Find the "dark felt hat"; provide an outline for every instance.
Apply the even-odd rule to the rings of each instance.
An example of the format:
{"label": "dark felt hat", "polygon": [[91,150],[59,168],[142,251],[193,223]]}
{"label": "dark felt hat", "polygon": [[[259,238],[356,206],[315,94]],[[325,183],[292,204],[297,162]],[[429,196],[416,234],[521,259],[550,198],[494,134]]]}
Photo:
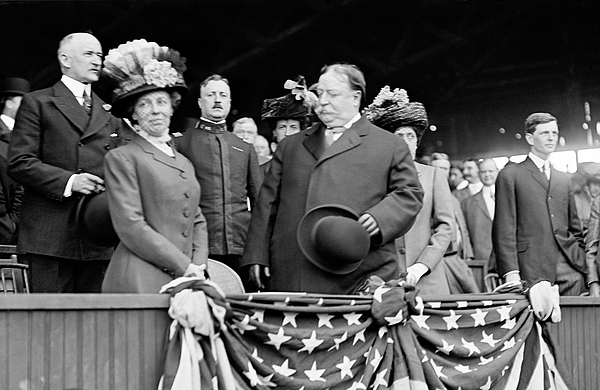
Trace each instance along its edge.
{"label": "dark felt hat", "polygon": [[299,224],[297,232],[297,239],[300,249],[310,262],[324,270],[336,274],[347,274],[355,271],[361,264],[363,259],[367,256],[370,246],[370,238],[367,231],[358,221],[359,215],[349,208],[342,205],[329,204],[316,207],[305,214]]}
{"label": "dark felt hat", "polygon": [[16,77],[8,78],[3,82],[1,92],[0,91],[1,96],[21,96],[25,94],[30,92],[30,85],[28,81],[22,78]]}
{"label": "dark felt hat", "polygon": [[113,247],[118,244],[119,240],[113,226],[108,207],[108,198],[106,192],[102,192],[95,194],[85,195],[80,200],[76,212],[76,217],[82,239],[86,242],[94,246],[104,248]]}

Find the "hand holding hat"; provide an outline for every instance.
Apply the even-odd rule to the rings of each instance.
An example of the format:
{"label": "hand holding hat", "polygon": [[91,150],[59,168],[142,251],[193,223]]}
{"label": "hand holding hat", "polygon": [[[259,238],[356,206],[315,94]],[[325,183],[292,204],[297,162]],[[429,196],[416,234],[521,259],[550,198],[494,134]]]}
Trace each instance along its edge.
{"label": "hand holding hat", "polygon": [[536,317],[542,321],[547,321],[549,318],[551,322],[556,323],[561,321],[561,311],[559,303],[559,293],[557,285],[551,285],[549,281],[541,281],[532,286],[529,290],[529,298],[532,309]]}
{"label": "hand holding hat", "polygon": [[407,285],[415,286],[422,277],[424,275],[430,270],[425,264],[419,263],[415,263],[407,268],[407,272],[406,281]]}

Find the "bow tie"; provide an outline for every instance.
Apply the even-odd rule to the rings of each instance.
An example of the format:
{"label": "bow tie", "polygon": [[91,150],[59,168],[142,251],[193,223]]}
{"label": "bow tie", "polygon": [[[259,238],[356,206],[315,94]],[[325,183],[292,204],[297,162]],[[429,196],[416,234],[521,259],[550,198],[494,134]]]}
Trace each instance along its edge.
{"label": "bow tie", "polygon": [[195,127],[212,133],[222,133],[226,131],[227,131],[227,127],[226,123],[214,123],[206,121],[202,119],[200,119]]}

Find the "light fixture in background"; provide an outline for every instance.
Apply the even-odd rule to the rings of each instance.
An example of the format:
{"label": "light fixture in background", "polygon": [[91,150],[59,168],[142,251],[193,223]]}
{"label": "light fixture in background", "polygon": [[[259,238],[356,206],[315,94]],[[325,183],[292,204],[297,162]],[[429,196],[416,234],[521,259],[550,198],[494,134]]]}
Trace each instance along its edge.
{"label": "light fixture in background", "polygon": [[498,130],[500,134],[505,134],[506,132],[505,128],[501,127],[502,128],[498,128],[500,129]]}
{"label": "light fixture in background", "polygon": [[438,131],[437,130],[437,126],[433,125],[430,125],[429,127],[432,132]]}

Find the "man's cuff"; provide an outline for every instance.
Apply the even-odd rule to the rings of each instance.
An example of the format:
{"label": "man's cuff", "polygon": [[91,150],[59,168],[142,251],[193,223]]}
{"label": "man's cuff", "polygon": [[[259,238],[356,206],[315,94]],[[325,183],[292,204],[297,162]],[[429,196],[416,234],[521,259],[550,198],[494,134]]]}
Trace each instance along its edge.
{"label": "man's cuff", "polygon": [[72,191],[73,183],[75,178],[75,174],[71,175],[67,183],[64,191],[63,194],[64,197],[69,197],[72,195]]}

